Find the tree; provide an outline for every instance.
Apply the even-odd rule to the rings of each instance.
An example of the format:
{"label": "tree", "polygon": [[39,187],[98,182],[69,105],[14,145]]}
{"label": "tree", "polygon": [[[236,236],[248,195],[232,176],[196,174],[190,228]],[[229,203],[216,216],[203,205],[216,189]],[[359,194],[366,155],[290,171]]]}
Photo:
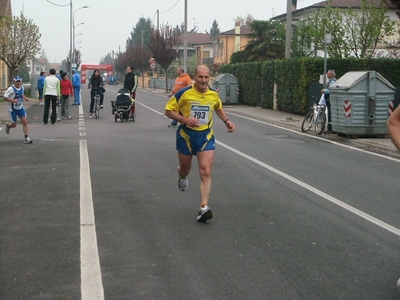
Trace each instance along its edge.
{"label": "tree", "polygon": [[238,16],[234,19],[235,24],[237,22],[241,23],[240,24],[240,26],[248,26],[254,21],[254,17],[252,15],[248,14],[247,15],[246,17]]}
{"label": "tree", "polygon": [[213,24],[212,22],[212,27],[210,29],[210,33],[208,34],[212,35],[215,35],[220,33],[219,25],[218,24],[216,20],[214,18]]}
{"label": "tree", "polygon": [[[151,55],[150,51],[144,46],[140,45],[136,45],[127,49],[127,56],[129,60],[131,63],[130,64],[135,70],[139,70],[142,74],[148,67],[149,69],[149,62],[148,62]],[[144,87],[144,76],[142,76],[142,87]]]}
{"label": "tree", "polygon": [[398,17],[400,17],[400,0],[388,0],[388,4],[390,8],[395,10]]}
{"label": "tree", "polygon": [[0,59],[8,66],[8,75],[9,83],[11,83],[14,76],[23,62],[34,59],[41,49],[39,28],[33,23],[31,19],[28,19],[21,13],[19,17],[4,17],[0,19]]}
{"label": "tree", "polygon": [[[299,32],[306,33],[302,37],[307,39],[313,43],[316,49],[324,49],[324,34],[328,33],[332,34],[332,43],[328,44],[328,52],[330,57],[343,58],[352,55],[358,58],[363,58],[372,56],[376,48],[378,43],[384,42],[384,38],[394,34],[394,21],[391,21],[386,14],[388,7],[382,0],[378,6],[374,0],[362,0],[360,11],[356,11],[352,8],[345,10],[332,7],[332,0],[330,0],[325,8],[321,9],[316,13],[310,16],[299,26]],[[300,26],[306,26],[301,29]]]}
{"label": "tree", "polygon": [[246,57],[246,61],[262,61],[276,59],[280,59],[284,58],[285,46],[285,31],[284,26],[281,22],[272,20],[264,21],[259,20],[255,20],[250,24],[250,28],[252,32],[248,36],[250,40],[243,50]]}
{"label": "tree", "polygon": [[148,49],[150,49],[150,34],[152,26],[151,24],[151,20],[150,19],[146,19],[142,17],[139,20],[131,33],[130,37],[127,39],[126,48],[127,49],[130,47],[137,45],[143,45]]}
{"label": "tree", "polygon": [[[176,58],[178,53],[177,49],[174,49],[178,43],[179,37],[173,34],[173,29],[168,25],[163,26],[158,30],[153,29],[151,32],[151,41],[150,48],[153,56],[159,65],[164,69],[166,75],[168,72],[168,68],[171,64]],[[168,80],[166,76],[166,91],[168,91]]]}

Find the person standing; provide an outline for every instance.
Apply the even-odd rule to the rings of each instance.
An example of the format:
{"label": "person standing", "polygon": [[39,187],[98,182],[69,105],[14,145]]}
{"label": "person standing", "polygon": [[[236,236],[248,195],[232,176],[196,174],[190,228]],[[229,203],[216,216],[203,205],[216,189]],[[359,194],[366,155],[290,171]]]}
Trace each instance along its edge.
{"label": "person standing", "polygon": [[[170,95],[167,96],[171,97],[175,94],[181,89],[192,84],[192,80],[189,75],[185,73],[183,68],[179,67],[178,67],[176,71],[178,76],[176,77],[175,84],[174,88],[172,90]],[[175,127],[177,126],[177,122],[176,120],[172,120],[171,124],[167,126],[170,127]]]}
{"label": "person standing", "polygon": [[70,96],[74,97],[74,93],[71,82],[69,79],[69,76],[67,72],[62,73],[62,80],[60,81],[61,99],[61,119],[65,119],[69,120],[72,119],[69,113],[69,108]]}
{"label": "person standing", "polygon": [[[135,99],[136,101],[136,90],[138,86],[138,76],[132,71],[134,70],[132,66],[128,66],[126,70],[126,73],[124,81],[124,89],[128,89],[129,90],[131,95],[131,99]],[[130,118],[132,120],[135,113],[135,105],[132,105],[131,109],[131,113]]]}
{"label": "person standing", "polygon": [[217,92],[208,87],[210,78],[208,66],[200,65],[195,72],[193,85],[189,86],[178,91],[167,103],[165,109],[165,115],[170,118],[178,121],[182,124],[178,126],[176,134],[176,147],[178,151],[179,166],[177,170],[179,175],[178,182],[178,186],[181,191],[185,191],[188,186],[188,181],[187,177],[190,173],[193,154],[197,156],[201,181],[200,185],[201,203],[197,218],[197,222],[205,222],[213,217],[213,213],[208,205],[211,188],[211,171],[214,158],[215,140],[212,129],[213,121],[213,110],[225,124],[229,132],[233,132],[235,128],[234,123],[229,120],[222,106],[222,103]]}
{"label": "person standing", "polygon": [[6,124],[6,133],[9,134],[11,128],[15,128],[17,125],[17,117],[19,117],[23,125],[23,130],[25,138],[24,141],[25,144],[29,144],[33,141],[29,138],[28,133],[29,129],[28,128],[27,114],[22,103],[24,100],[29,101],[31,100],[25,96],[24,92],[24,88],[22,85],[22,79],[19,75],[14,78],[14,84],[6,90],[4,96],[4,100],[10,103],[8,110],[10,122]]}
{"label": "person standing", "polygon": [[37,87],[39,95],[39,104],[37,105],[44,105],[43,95],[43,91],[45,78],[45,72],[41,70],[40,75],[37,83]]}
{"label": "person standing", "polygon": [[55,69],[50,69],[50,76],[46,77],[44,86],[45,104],[43,119],[43,124],[47,124],[49,119],[49,115],[50,103],[51,103],[52,110],[51,117],[51,123],[54,124],[57,120],[57,102],[60,97],[60,83],[59,79],[55,76],[56,72]]}
{"label": "person standing", "polygon": [[[326,83],[326,87],[321,90],[321,94],[322,93],[324,97],[322,97],[319,103],[320,104],[325,104],[327,108],[328,112],[328,122],[327,131],[330,132],[332,131],[331,116],[331,111],[330,94],[330,90],[329,88],[335,83],[337,79],[336,78],[335,70],[331,69],[329,70],[328,70],[326,75],[328,79],[328,82]],[[325,103],[322,102],[325,101]]]}
{"label": "person standing", "polygon": [[103,108],[103,102],[104,98],[103,89],[103,85],[104,85],[102,77],[99,70],[95,69],[93,74],[90,78],[88,88],[91,88],[91,98],[90,109],[89,118],[93,117],[92,116],[94,105],[94,101],[95,93],[97,90],[97,92],[100,97],[100,108]]}
{"label": "person standing", "polygon": [[81,103],[80,98],[81,80],[80,76],[77,72],[76,69],[72,69],[72,75],[73,73],[72,79],[73,91],[74,97],[74,101],[73,105],[80,105]]}

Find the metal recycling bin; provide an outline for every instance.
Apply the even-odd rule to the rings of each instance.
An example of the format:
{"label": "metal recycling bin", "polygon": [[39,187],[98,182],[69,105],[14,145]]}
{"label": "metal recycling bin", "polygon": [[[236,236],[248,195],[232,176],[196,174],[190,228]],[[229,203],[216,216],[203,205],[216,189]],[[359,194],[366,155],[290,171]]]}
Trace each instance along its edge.
{"label": "metal recycling bin", "polygon": [[214,79],[212,87],[217,90],[219,94],[219,96],[223,104],[234,104],[238,103],[238,99],[239,85],[238,80],[232,74],[228,73],[222,73],[224,74],[220,74]]}
{"label": "metal recycling bin", "polygon": [[383,136],[388,133],[386,123],[388,118],[393,111],[395,91],[395,87],[381,75],[375,71],[355,71],[347,73],[338,79],[330,88],[331,117],[332,131],[344,134],[350,137],[356,137],[360,135],[369,136]]}

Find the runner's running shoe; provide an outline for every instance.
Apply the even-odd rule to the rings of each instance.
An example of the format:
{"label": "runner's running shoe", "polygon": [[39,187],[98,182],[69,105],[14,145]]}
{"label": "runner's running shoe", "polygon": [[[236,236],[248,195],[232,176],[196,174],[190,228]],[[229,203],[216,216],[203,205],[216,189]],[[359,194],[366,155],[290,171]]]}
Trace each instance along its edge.
{"label": "runner's running shoe", "polygon": [[199,222],[205,222],[210,219],[212,219],[213,215],[213,214],[211,210],[208,206],[203,206],[198,213],[197,220]]}
{"label": "runner's running shoe", "polygon": [[24,142],[25,144],[29,144],[33,142],[28,136],[27,138],[25,138]]}
{"label": "runner's running shoe", "polygon": [[185,191],[185,190],[188,186],[188,179],[184,177],[183,177],[179,174],[178,182],[178,186],[181,191]]}
{"label": "runner's running shoe", "polygon": [[6,129],[5,130],[8,135],[10,132],[10,127],[8,123],[6,125]]}

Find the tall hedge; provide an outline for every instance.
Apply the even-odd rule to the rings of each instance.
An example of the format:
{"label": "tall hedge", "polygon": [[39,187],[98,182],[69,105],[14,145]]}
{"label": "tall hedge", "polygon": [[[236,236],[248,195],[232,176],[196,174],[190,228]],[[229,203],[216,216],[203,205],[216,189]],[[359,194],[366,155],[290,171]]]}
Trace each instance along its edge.
{"label": "tall hedge", "polygon": [[[233,74],[239,80],[239,103],[255,106],[259,103],[265,108],[273,108],[274,90],[274,85],[276,85],[277,106],[278,110],[296,114],[304,115],[307,110],[308,98],[308,87],[310,83],[318,83],[321,75],[324,69],[324,58],[299,58],[295,59],[278,60],[262,62],[242,63],[225,65],[221,67],[220,72]],[[379,58],[377,59],[359,59],[355,58],[341,59],[331,58],[327,60],[327,69],[334,69],[338,78],[346,73],[350,71],[358,71],[375,70],[395,86],[400,86],[400,60]]]}

